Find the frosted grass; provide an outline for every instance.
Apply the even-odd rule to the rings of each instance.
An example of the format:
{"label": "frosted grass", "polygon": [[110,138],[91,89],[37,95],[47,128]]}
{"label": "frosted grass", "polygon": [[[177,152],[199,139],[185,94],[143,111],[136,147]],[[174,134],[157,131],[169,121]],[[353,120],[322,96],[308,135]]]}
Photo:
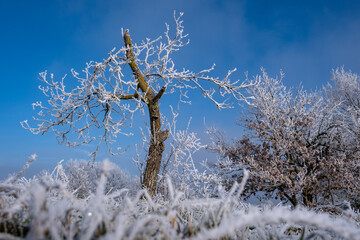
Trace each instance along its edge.
{"label": "frosted grass", "polygon": [[[184,193],[174,188],[170,178],[167,178],[167,195],[158,195],[153,200],[145,190],[140,189],[138,182],[122,171],[115,164],[105,161],[91,168],[87,168],[87,162],[71,162],[64,166],[60,162],[52,173],[46,173],[31,179],[20,178],[20,173],[0,183],[0,239],[225,239],[339,239],[359,239],[360,233],[359,223],[360,218],[359,214],[349,209],[338,215],[302,208],[292,209],[286,206],[257,206],[244,203],[239,199],[246,179],[240,184],[234,185],[230,191],[224,192],[218,197],[185,197]],[[79,194],[79,189],[84,190],[85,182],[89,188],[83,195]],[[76,178],[76,173],[85,175],[87,171],[88,177]]]}

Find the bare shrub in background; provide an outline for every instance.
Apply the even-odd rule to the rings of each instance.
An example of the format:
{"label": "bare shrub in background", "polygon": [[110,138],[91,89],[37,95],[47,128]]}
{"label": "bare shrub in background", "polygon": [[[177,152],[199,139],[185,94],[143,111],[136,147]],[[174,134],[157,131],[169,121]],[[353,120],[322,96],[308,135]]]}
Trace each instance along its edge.
{"label": "bare shrub in background", "polygon": [[235,181],[242,176],[242,168],[249,168],[252,174],[245,192],[247,196],[265,193],[269,198],[275,195],[282,200],[290,201],[293,206],[300,204],[311,207],[319,205],[338,204],[345,200],[351,200],[354,205],[358,202],[360,193],[359,166],[359,129],[360,116],[359,112],[360,92],[360,78],[355,74],[347,73],[342,69],[338,69],[333,73],[334,86],[324,88],[324,91],[309,93],[300,87],[296,90],[288,89],[282,83],[282,73],[279,79],[270,78],[263,70],[262,76],[258,76],[260,84],[249,89],[248,93],[253,99],[246,114],[242,117],[241,124],[246,129],[244,137],[232,144],[225,140],[221,133],[213,130],[213,144],[209,146],[210,150],[220,153],[222,159],[214,167],[220,169],[218,173],[223,176],[223,182],[229,186]]}

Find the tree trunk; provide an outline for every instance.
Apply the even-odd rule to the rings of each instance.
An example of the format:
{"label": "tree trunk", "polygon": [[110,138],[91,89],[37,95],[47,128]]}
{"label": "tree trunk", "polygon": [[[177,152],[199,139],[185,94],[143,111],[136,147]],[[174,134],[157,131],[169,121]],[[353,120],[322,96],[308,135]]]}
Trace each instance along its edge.
{"label": "tree trunk", "polygon": [[151,126],[151,139],[148,154],[144,176],[143,181],[143,186],[148,190],[150,195],[155,196],[158,177],[160,171],[162,156],[163,152],[165,148],[164,141],[169,137],[169,131],[161,131],[161,127],[160,114],[158,105],[158,101],[154,103],[148,103],[149,114]]}
{"label": "tree trunk", "polygon": [[130,35],[127,29],[123,37],[124,37],[125,47],[128,47],[126,54],[129,64],[136,79],[137,80],[139,89],[145,94],[145,99],[142,99],[146,102],[149,112],[150,123],[151,131],[151,137],[145,171],[142,184],[143,188],[146,188],[152,197],[155,195],[156,191],[158,176],[160,171],[162,156],[163,152],[165,148],[164,142],[169,136],[169,130],[161,131],[161,122],[160,115],[159,106],[158,102],[161,97],[165,91],[165,87],[161,88],[161,89],[156,95],[152,90],[146,81],[143,75],[135,61],[135,57],[131,48],[132,46]]}
{"label": "tree trunk", "polygon": [[313,201],[313,195],[310,190],[309,190],[305,188],[302,193],[303,203],[304,205],[308,207],[312,207]]}

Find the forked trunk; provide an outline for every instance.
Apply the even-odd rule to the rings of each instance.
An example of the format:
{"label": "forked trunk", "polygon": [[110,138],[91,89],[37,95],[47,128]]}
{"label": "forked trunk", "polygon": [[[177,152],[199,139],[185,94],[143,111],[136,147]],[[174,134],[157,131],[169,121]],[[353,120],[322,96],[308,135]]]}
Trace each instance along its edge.
{"label": "forked trunk", "polygon": [[[161,131],[161,124],[159,106],[158,102],[161,97],[165,91],[165,87],[161,88],[159,92],[155,96],[155,94],[150,87],[147,82],[135,61],[135,57],[132,50],[132,45],[130,35],[127,29],[124,36],[125,47],[129,48],[127,49],[126,56],[129,62],[128,63],[131,68],[134,75],[138,83],[138,87],[144,94],[144,99],[142,99],[148,106],[151,130],[151,137],[145,171],[142,184],[144,189],[145,187],[151,196],[155,195],[156,191],[158,176],[160,171],[162,156],[163,152],[165,148],[164,142],[169,136],[169,130]],[[136,92],[133,96],[137,96]]]}

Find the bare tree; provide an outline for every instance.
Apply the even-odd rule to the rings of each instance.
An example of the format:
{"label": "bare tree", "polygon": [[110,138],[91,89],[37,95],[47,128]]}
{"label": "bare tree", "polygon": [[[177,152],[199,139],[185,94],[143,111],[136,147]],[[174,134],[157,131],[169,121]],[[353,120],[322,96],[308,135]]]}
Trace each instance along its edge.
{"label": "bare tree", "polygon": [[[125,129],[132,127],[134,113],[138,111],[144,112],[144,108],[149,109],[150,141],[142,187],[146,187],[151,195],[155,194],[165,141],[169,135],[169,130],[162,128],[159,101],[164,94],[177,93],[180,102],[189,102],[188,90],[198,89],[220,109],[232,107],[226,101],[226,94],[238,100],[247,100],[241,92],[241,90],[255,84],[251,82],[230,82],[229,77],[236,69],[229,71],[223,79],[212,77],[207,75],[214,67],[196,72],[185,69],[178,71],[170,55],[188,44],[187,36],[183,32],[183,27],[180,13],[179,17],[174,14],[176,29],[174,36],[170,38],[170,30],[167,24],[164,39],[160,37],[154,40],[147,39],[138,45],[133,44],[128,29],[123,35],[125,46],[118,50],[114,49],[109,53],[107,58],[102,62],[89,62],[81,75],[72,69],[72,77],[78,81],[78,85],[69,90],[66,89],[65,77],[59,81],[55,80],[52,73],[49,80],[46,71],[39,75],[45,86],[39,87],[48,99],[46,106],[39,102],[34,103],[33,107],[40,107],[39,117],[34,119],[40,123],[35,127],[31,127],[27,121],[22,122],[23,127],[35,134],[43,134],[52,130],[61,143],[71,146],[76,146],[92,142],[96,139],[91,133],[93,128],[103,129],[103,135],[99,137],[97,147],[92,154],[95,159],[100,143],[104,141],[113,155],[119,151],[112,151],[109,144],[115,141],[116,137],[120,134],[128,135],[133,133]],[[132,76],[126,76],[126,65],[131,67]],[[207,87],[213,85],[216,89]]]}

